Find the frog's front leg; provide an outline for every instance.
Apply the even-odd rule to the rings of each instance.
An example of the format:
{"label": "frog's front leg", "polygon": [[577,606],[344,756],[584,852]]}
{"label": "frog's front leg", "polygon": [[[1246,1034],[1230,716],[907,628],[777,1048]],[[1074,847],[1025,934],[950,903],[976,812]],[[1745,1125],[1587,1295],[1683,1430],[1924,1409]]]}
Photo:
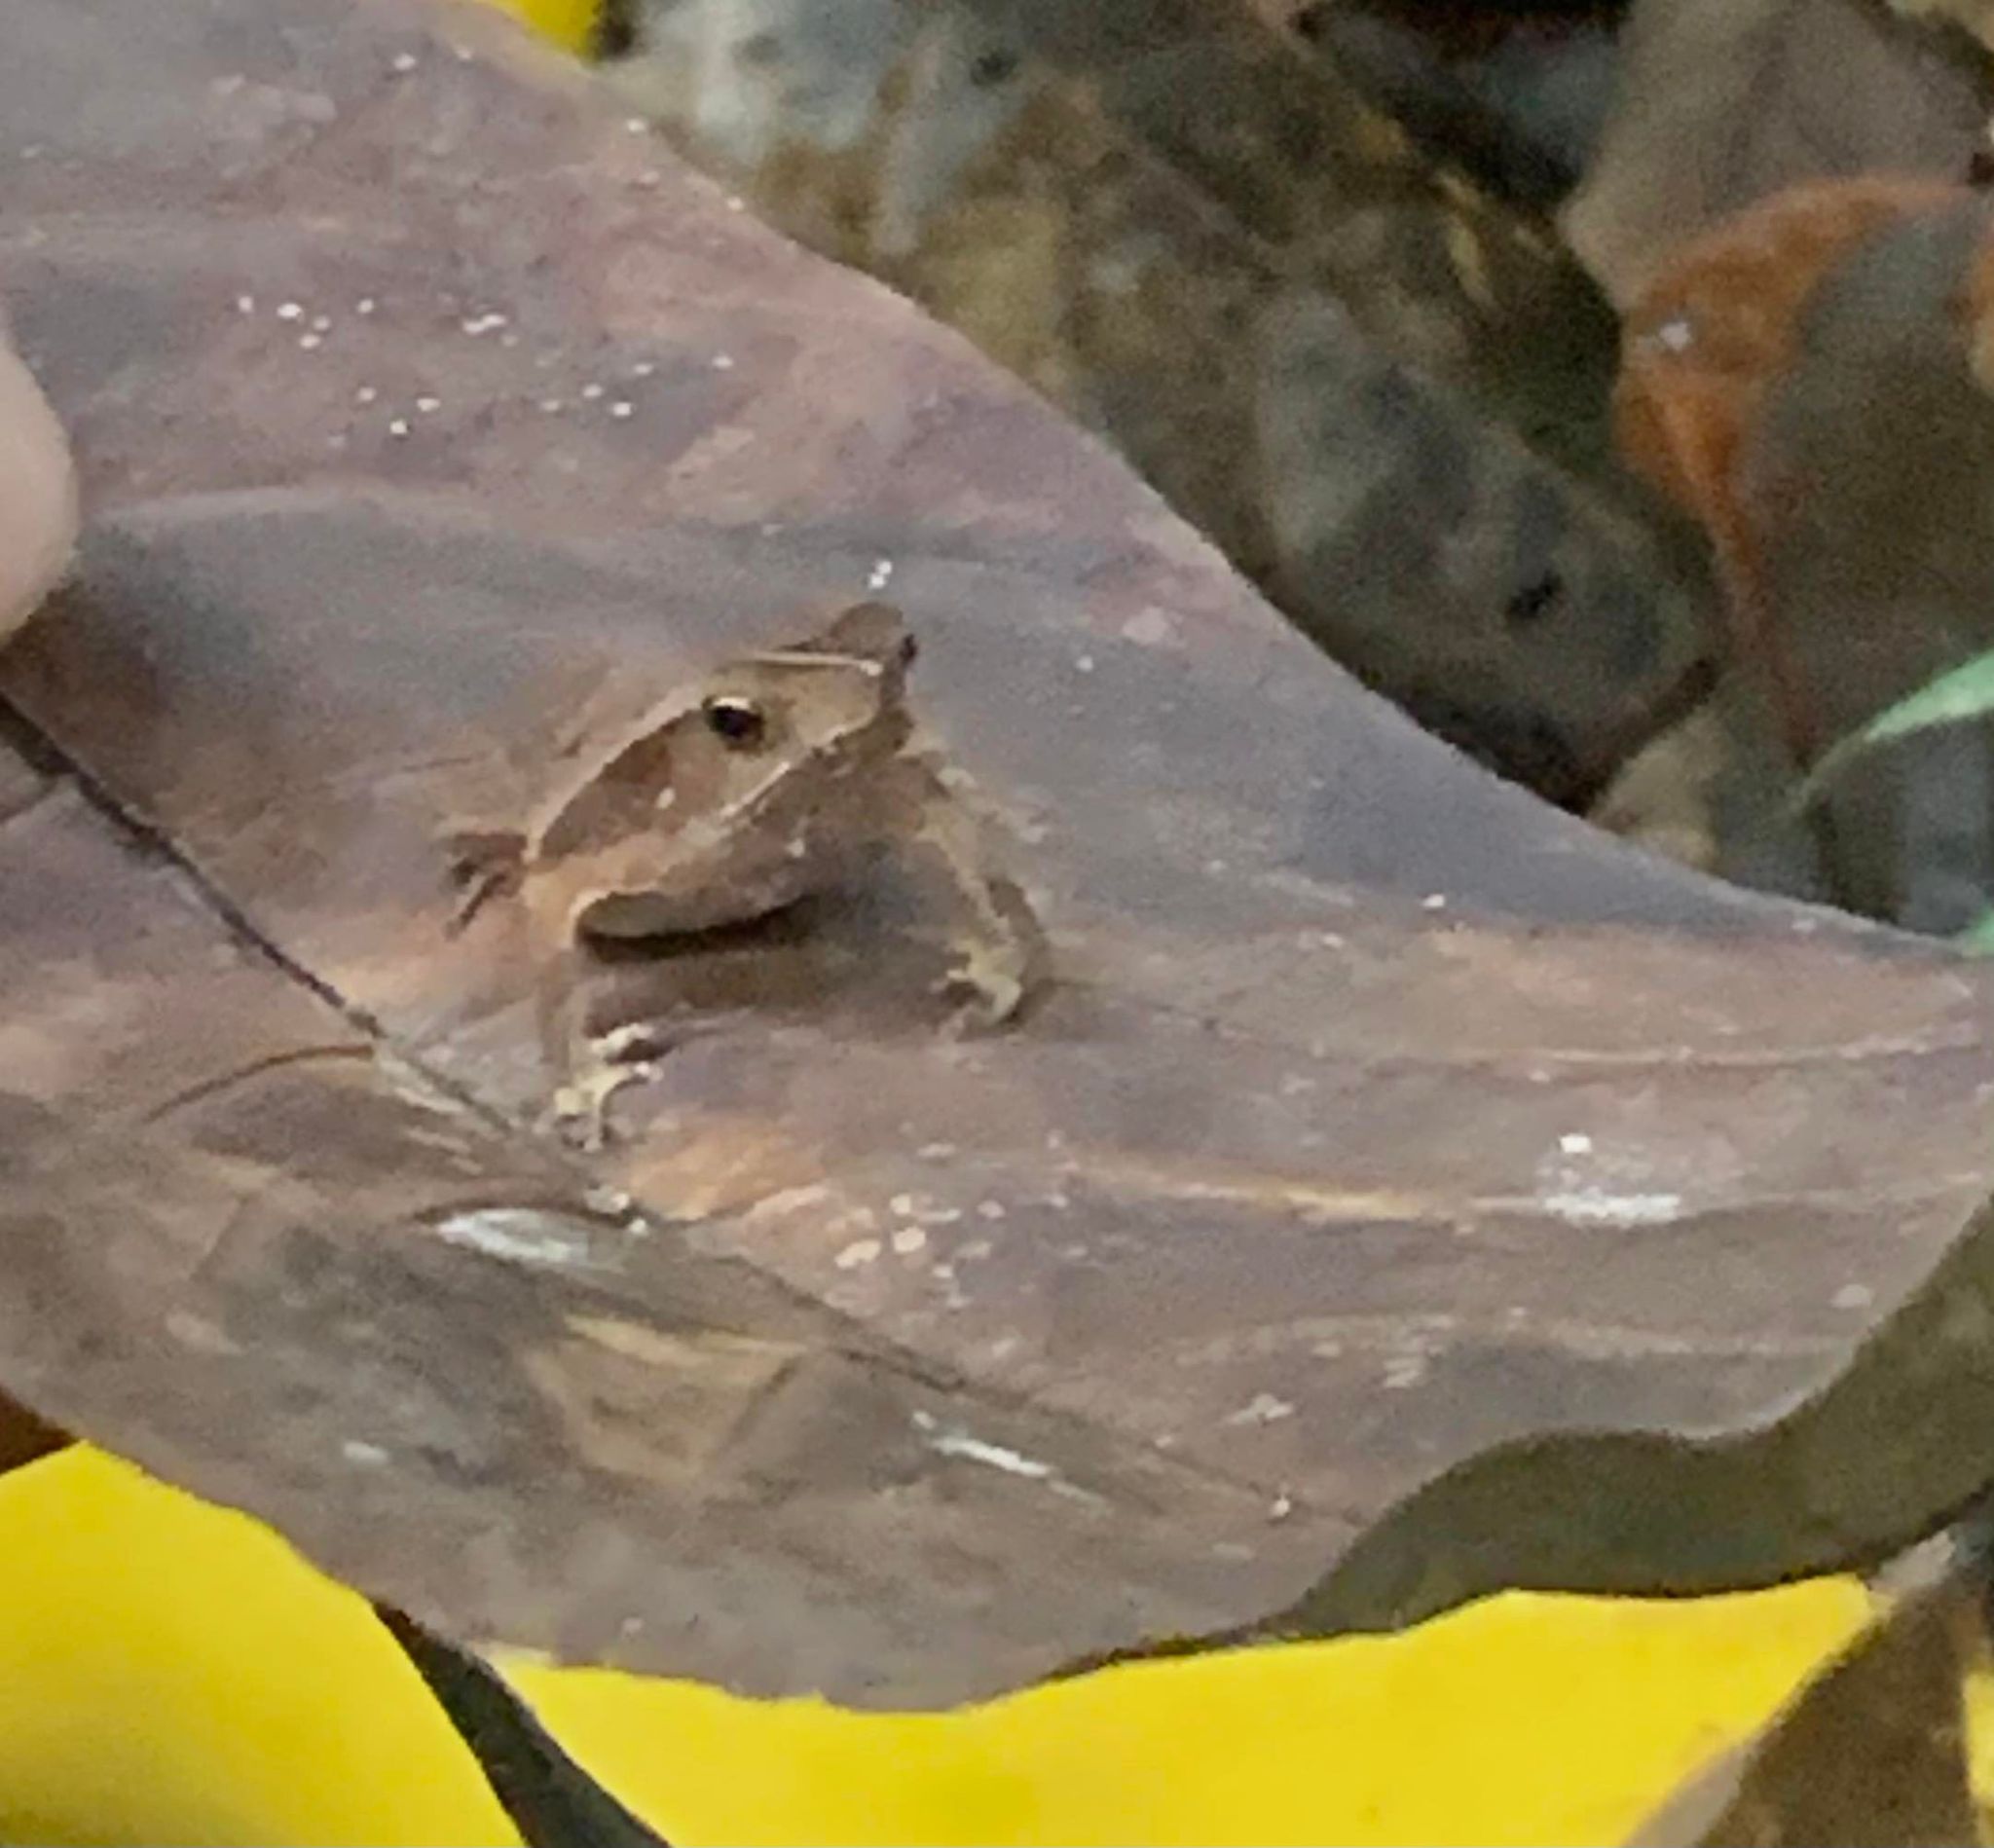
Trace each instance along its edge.
{"label": "frog's front leg", "polygon": [[555,1091],[549,1116],[556,1128],[584,1152],[599,1152],[610,1141],[607,1108],[618,1091],[657,1075],[656,1055],[668,1050],[646,1023],[632,1023],[576,1047],[566,1068],[566,1080]]}
{"label": "frog's front leg", "polygon": [[959,959],[941,985],[972,995],[958,1021],[966,1027],[995,1027],[1015,1015],[1044,972],[1048,954],[1043,929],[1027,896],[997,861],[987,821],[946,783],[942,763],[926,754],[908,753],[888,765],[886,798],[891,838],[901,851],[942,875],[952,894],[960,915],[951,942]]}
{"label": "frog's front leg", "polygon": [[490,900],[518,891],[523,878],[526,838],[516,828],[454,828],[443,834],[442,843],[447,858],[449,876],[457,898],[445,930],[451,937],[461,936]]}
{"label": "frog's front leg", "polygon": [[656,1060],[670,1050],[670,1039],[663,1024],[635,1020],[599,1034],[592,1029],[589,1016],[593,989],[590,953],[581,944],[573,942],[542,958],[535,985],[535,1016],[544,1064],[555,1080],[543,1123],[584,1151],[597,1152],[609,1143],[608,1106],[619,1090],[656,1075]]}

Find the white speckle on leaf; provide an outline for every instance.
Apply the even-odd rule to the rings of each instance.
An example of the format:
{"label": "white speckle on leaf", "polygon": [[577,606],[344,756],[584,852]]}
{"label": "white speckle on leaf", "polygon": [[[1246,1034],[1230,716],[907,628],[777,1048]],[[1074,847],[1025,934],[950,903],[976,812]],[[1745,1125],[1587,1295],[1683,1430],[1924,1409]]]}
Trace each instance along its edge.
{"label": "white speckle on leaf", "polygon": [[627,419],[633,415],[634,407],[630,401],[619,400],[609,405],[609,414],[616,419]]}
{"label": "white speckle on leaf", "polygon": [[374,403],[378,397],[378,389],[372,386],[362,385],[355,389],[353,396],[355,403],[365,405]]}
{"label": "white speckle on leaf", "polygon": [[411,426],[405,419],[397,418],[390,421],[388,427],[390,435],[400,439],[409,435]]}
{"label": "white speckle on leaf", "polygon": [[986,1199],[979,1203],[977,1210],[979,1216],[987,1221],[998,1221],[1005,1218],[1007,1209],[1002,1201],[994,1199]]}
{"label": "white speckle on leaf", "polygon": [[1694,330],[1687,317],[1676,316],[1656,327],[1651,337],[1654,343],[1670,352],[1685,351],[1694,342]]}
{"label": "white speckle on leaf", "polygon": [[630,117],[625,120],[624,126],[627,132],[634,134],[641,134],[646,131],[647,126],[646,122],[641,117]]}
{"label": "white speckle on leaf", "polygon": [[911,1256],[925,1248],[929,1241],[929,1235],[921,1226],[906,1226],[895,1230],[891,1236],[891,1247],[897,1255]]}
{"label": "white speckle on leaf", "polygon": [[434,396],[425,395],[416,398],[415,407],[418,412],[425,415],[432,414],[441,408],[441,400]]}
{"label": "white speckle on leaf", "polygon": [[236,297],[236,307],[239,313],[245,314],[254,314],[256,304],[253,296],[246,294]]}
{"label": "white speckle on leaf", "polygon": [[174,1340],[203,1352],[231,1356],[240,1354],[243,1349],[221,1329],[211,1321],[184,1311],[172,1311],[166,1315],[165,1323],[166,1331]]}
{"label": "white speckle on leaf", "polygon": [[1167,613],[1155,606],[1149,606],[1124,622],[1122,633],[1126,639],[1143,646],[1158,646],[1173,642],[1176,638],[1176,625]]}
{"label": "white speckle on leaf", "polygon": [[630,370],[632,378],[643,379],[647,378],[653,375],[656,369],[654,362],[646,360],[642,360],[633,364]]}
{"label": "white speckle on leaf", "polygon": [[1432,893],[1422,898],[1421,902],[1422,908],[1432,912],[1445,909],[1448,904],[1447,895],[1439,893]]}
{"label": "white speckle on leaf", "polygon": [[557,397],[540,399],[538,403],[538,409],[545,414],[557,414],[564,408],[564,401]]}
{"label": "white speckle on leaf", "polygon": [[850,1271],[869,1265],[877,1260],[883,1249],[882,1241],[874,1237],[854,1240],[836,1253],[833,1259],[834,1267],[841,1271]]}
{"label": "white speckle on leaf", "polygon": [[1830,1303],[1834,1309],[1844,1311],[1858,1311],[1869,1309],[1874,1301],[1874,1291],[1867,1286],[1858,1283],[1851,1283],[1835,1291]]}
{"label": "white speckle on leaf", "polygon": [[398,74],[407,74],[416,68],[419,60],[413,53],[404,52],[395,55],[391,61],[391,69]]}
{"label": "white speckle on leaf", "polygon": [[873,565],[868,578],[868,589],[876,591],[884,589],[891,579],[895,572],[895,562],[889,558],[879,558]]}
{"label": "white speckle on leaf", "polygon": [[332,324],[331,316],[320,314],[312,318],[311,325],[314,330],[322,333],[330,331]]}
{"label": "white speckle on leaf", "polygon": [[434,1231],[444,1241],[493,1257],[538,1268],[564,1270],[587,1266],[589,1255],[585,1240],[536,1209],[495,1207],[453,1214],[437,1222]]}
{"label": "white speckle on leaf", "polygon": [[304,351],[314,351],[322,345],[322,336],[315,333],[308,332],[298,337],[297,346]]}
{"label": "white speckle on leaf", "polygon": [[376,1444],[356,1439],[348,1439],[342,1443],[341,1452],[344,1459],[350,1462],[363,1466],[380,1466],[389,1461],[389,1454],[388,1450]]}
{"label": "white speckle on leaf", "polygon": [[375,313],[377,304],[373,297],[364,297],[355,303],[355,312],[361,315],[370,315]]}
{"label": "white speckle on leaf", "polygon": [[605,387],[599,383],[592,382],[583,386],[580,390],[580,395],[583,399],[592,401],[602,398],[605,393]]}
{"label": "white speckle on leaf", "polygon": [[276,312],[278,318],[285,320],[296,320],[303,317],[304,312],[302,305],[294,301],[288,301],[279,305]]}
{"label": "white speckle on leaf", "polygon": [[1090,674],[1094,671],[1096,663],[1094,658],[1091,654],[1084,653],[1076,657],[1074,665],[1077,672],[1084,674]]}
{"label": "white speckle on leaf", "polygon": [[1292,1403],[1267,1392],[1260,1392],[1244,1406],[1227,1416],[1223,1422],[1229,1425],[1265,1424],[1280,1421],[1293,1415],[1296,1409]]}
{"label": "white speckle on leaf", "polygon": [[1656,1184],[1665,1178],[1652,1156],[1641,1149],[1602,1151],[1593,1135],[1574,1131],[1561,1134],[1556,1151],[1546,1154],[1536,1166],[1536,1201],[1545,1212],[1570,1225],[1626,1229],[1669,1224],[1682,1217],[1686,1209],[1683,1195],[1673,1187]]}
{"label": "white speckle on leaf", "polygon": [[1037,1481],[1051,1480],[1056,1474],[1052,1466],[1009,1447],[978,1438],[964,1430],[939,1430],[931,1416],[915,1414],[916,1425],[928,1432],[928,1445],[938,1456],[976,1462],[1011,1475]]}
{"label": "white speckle on leaf", "polygon": [[1422,1354],[1415,1352],[1392,1357],[1385,1362],[1382,1383],[1385,1389],[1404,1389],[1417,1385],[1424,1379],[1428,1370],[1428,1359]]}
{"label": "white speckle on leaf", "polygon": [[1684,1202],[1680,1194],[1664,1192],[1643,1193],[1614,1192],[1599,1186],[1586,1186],[1540,1195],[1540,1204],[1553,1216],[1573,1225],[1628,1228],[1668,1225],[1683,1216]]}
{"label": "white speckle on leaf", "polygon": [[735,358],[728,352],[720,352],[713,356],[711,363],[713,369],[719,371],[728,371],[734,368],[736,363]]}

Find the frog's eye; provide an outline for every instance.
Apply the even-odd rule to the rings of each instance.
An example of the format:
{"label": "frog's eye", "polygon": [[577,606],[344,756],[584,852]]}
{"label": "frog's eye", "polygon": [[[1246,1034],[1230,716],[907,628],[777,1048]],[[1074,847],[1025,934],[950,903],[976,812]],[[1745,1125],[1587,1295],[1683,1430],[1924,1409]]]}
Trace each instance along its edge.
{"label": "frog's eye", "polygon": [[719,695],[707,700],[703,710],[708,727],[724,745],[733,750],[753,750],[764,741],[768,721],[761,708],[753,701],[734,695]]}

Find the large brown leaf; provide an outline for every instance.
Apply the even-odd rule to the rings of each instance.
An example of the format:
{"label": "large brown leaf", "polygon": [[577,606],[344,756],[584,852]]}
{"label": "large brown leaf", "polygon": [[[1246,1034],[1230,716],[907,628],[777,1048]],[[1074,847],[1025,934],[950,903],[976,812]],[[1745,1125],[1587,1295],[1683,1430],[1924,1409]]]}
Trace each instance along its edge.
{"label": "large brown leaf", "polygon": [[[1335,672],[1101,452],[890,294],[781,243],[627,129],[584,75],[476,10],[416,15],[389,0],[15,0],[0,16],[4,268],[19,336],[75,436],[94,515],[75,588],[6,657],[15,744],[0,847],[1,1383],[42,1412],[273,1520],[330,1568],[440,1628],[753,1685],[927,1703],[1019,1682],[1079,1653],[1246,1623],[1295,1602],[1381,1510],[1435,1476],[1307,1607],[1329,1624],[1385,1622],[1555,1562],[1570,1580],[1690,1584],[1888,1551],[1987,1480],[1985,1238],[1933,1272],[1988,1181],[1989,994],[1983,976],[1902,940],[1744,897],[1635,857],[1469,767]],[[502,1120],[540,1088],[502,932],[446,941],[438,824],[512,797],[602,674],[635,696],[887,573],[926,641],[920,692],[979,780],[1028,825],[1028,872],[1055,929],[1060,985],[1018,1030],[964,1048],[937,1036],[931,946],[888,892],[653,973],[713,1016],[622,1119],[631,1140],[591,1171]],[[1711,1457],[1757,1497],[1722,1549],[1670,1507]],[[1934,1434],[1900,1449],[1877,1406]]]}

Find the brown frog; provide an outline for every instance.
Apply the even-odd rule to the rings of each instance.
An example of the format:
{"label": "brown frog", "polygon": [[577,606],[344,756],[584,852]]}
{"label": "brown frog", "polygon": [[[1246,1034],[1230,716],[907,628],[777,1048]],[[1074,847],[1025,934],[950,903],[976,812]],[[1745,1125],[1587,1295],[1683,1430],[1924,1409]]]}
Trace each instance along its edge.
{"label": "brown frog", "polygon": [[677,937],[761,918],[835,884],[869,851],[882,845],[924,859],[943,874],[959,914],[953,943],[960,959],[941,985],[967,992],[953,1028],[994,1027],[1016,1013],[1043,964],[1043,936],[1025,894],[992,863],[983,819],[962,800],[941,757],[920,738],[906,702],[906,678],[917,648],[897,609],[864,602],[801,642],[738,658],[587,751],[523,828],[460,832],[451,837],[462,900],[452,928],[462,930],[489,898],[515,896],[539,972],[539,1028],[549,1057],[563,1076],[553,1114],[580,1126],[584,1146],[601,1146],[609,1099],[652,1070],[638,1054],[661,1035],[640,1024],[596,1040],[587,1031],[582,1000],[590,941]]}

